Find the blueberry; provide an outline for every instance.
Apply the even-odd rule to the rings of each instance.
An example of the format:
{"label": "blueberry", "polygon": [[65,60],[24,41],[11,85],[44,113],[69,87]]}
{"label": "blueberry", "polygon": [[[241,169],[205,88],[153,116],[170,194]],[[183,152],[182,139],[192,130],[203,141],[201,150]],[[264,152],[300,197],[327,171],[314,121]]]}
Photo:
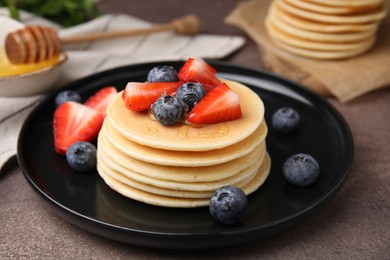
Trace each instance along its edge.
{"label": "blueberry", "polygon": [[308,186],[318,179],[319,173],[319,165],[315,158],[308,154],[300,153],[290,156],[284,163],[282,169],[283,169],[283,173],[287,181],[292,184],[302,187]]}
{"label": "blueberry", "polygon": [[239,222],[242,218],[245,213],[247,208],[248,202],[247,198],[245,194],[240,188],[233,186],[225,186],[216,190],[212,196],[210,200],[209,209],[212,216],[217,220],[225,224],[233,225]]}
{"label": "blueberry", "polygon": [[178,98],[174,96],[170,95],[164,95],[157,99],[151,106],[151,112],[157,121],[164,125],[174,125],[182,121],[184,117],[184,115],[187,110],[187,106]]}
{"label": "blueberry", "polygon": [[188,107],[189,110],[192,110],[196,103],[206,95],[206,92],[204,88],[200,83],[189,82],[184,84],[179,87],[176,93],[176,96],[182,100]]}
{"label": "blueberry", "polygon": [[147,81],[150,82],[174,82],[179,81],[178,75],[176,71],[173,67],[165,65],[161,66],[157,66],[150,70],[147,77]]}
{"label": "blueberry", "polygon": [[274,129],[280,132],[285,133],[289,133],[293,132],[298,129],[298,128],[300,124],[300,116],[298,112],[292,108],[290,107],[282,107],[275,112],[272,117],[272,125]]}
{"label": "blueberry", "polygon": [[63,103],[67,101],[72,101],[76,102],[81,103],[82,100],[80,95],[76,92],[71,90],[65,90],[58,93],[55,98],[55,106],[56,108],[60,106]]}
{"label": "blueberry", "polygon": [[77,142],[76,142],[69,147],[66,153],[66,158],[69,165],[72,169],[78,171],[83,172],[91,170],[95,168],[96,166],[97,161],[96,154],[97,149],[96,148],[92,143],[81,141]]}

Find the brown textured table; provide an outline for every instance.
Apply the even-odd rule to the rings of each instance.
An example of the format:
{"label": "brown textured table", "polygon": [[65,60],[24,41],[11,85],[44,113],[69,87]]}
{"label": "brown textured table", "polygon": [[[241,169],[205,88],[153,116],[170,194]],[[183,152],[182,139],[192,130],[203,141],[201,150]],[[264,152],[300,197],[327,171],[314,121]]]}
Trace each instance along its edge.
{"label": "brown textured table", "polygon": [[[9,169],[0,179],[0,259],[144,259],[223,258],[234,259],[241,258],[264,259],[390,259],[390,153],[390,87],[369,94],[347,104],[341,104],[332,98],[328,100],[341,112],[349,124],[355,141],[355,157],[347,180],[335,198],[315,215],[300,225],[267,239],[229,248],[191,251],[179,251],[142,248],[115,242],[88,233],[70,224],[56,215],[25,181],[20,169],[16,166]],[[204,0],[190,1],[170,0],[166,1],[148,0],[139,1],[105,0],[99,4],[103,12],[127,13],[152,22],[165,22],[186,13],[195,13],[202,19],[202,33],[208,33],[246,36],[239,30],[223,23],[223,19],[234,7],[238,1],[230,0]],[[232,62],[257,67],[261,67],[256,47],[249,38],[243,48],[226,59]]]}

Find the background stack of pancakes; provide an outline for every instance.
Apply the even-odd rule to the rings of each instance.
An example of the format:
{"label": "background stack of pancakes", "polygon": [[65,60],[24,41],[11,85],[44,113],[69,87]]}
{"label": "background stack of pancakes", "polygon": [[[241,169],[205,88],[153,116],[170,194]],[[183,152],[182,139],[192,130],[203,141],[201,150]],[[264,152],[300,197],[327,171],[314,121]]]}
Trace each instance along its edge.
{"label": "background stack of pancakes", "polygon": [[259,188],[268,176],[270,169],[270,159],[267,153],[265,140],[267,133],[267,127],[264,117],[264,106],[259,96],[242,84],[230,81],[225,82],[239,95],[243,117],[233,121],[199,127],[192,127],[185,124],[174,126],[164,126],[149,117],[147,112],[135,112],[126,108],[120,92],[108,106],[106,118],[98,138],[98,161],[97,168],[100,175],[107,184],[114,190],[129,198],[154,205],[170,207],[192,207],[207,206],[212,195],[216,189],[226,185],[234,185],[242,189],[246,194],[250,194]]}
{"label": "background stack of pancakes", "polygon": [[265,23],[269,36],[276,45],[285,50],[295,54],[311,58],[322,59],[338,59],[347,58],[358,55],[368,50],[376,42],[376,34],[380,21],[386,16],[386,9],[382,0],[275,0],[271,3]]}

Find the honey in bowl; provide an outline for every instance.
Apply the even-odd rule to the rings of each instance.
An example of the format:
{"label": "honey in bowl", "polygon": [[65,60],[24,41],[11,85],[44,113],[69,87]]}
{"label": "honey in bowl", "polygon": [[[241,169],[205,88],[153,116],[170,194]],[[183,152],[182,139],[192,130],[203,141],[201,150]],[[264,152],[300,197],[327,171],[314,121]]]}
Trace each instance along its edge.
{"label": "honey in bowl", "polygon": [[62,66],[67,59],[67,55],[64,53],[60,53],[51,59],[46,61],[33,63],[16,65],[11,63],[5,51],[5,45],[6,39],[9,34],[25,27],[25,25],[9,17],[0,15],[0,28],[1,26],[0,35],[0,96],[3,97],[30,96],[45,93],[53,90],[60,85],[56,83],[61,74]]}
{"label": "honey in bowl", "polygon": [[59,56],[56,56],[48,60],[43,61],[38,63],[20,64],[13,64],[8,60],[7,56],[3,47],[1,47],[0,52],[0,77],[6,77],[13,76],[30,73],[36,71],[49,67],[59,62]]}

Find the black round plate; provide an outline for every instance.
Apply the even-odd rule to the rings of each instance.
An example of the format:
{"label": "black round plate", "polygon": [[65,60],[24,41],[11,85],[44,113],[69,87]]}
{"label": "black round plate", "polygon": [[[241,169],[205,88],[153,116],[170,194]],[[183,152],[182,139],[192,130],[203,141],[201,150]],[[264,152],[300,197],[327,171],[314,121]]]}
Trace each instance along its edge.
{"label": "black round plate", "polygon": [[[188,209],[167,208],[148,205],[127,198],[110,189],[103,181],[96,172],[80,173],[72,171],[68,166],[65,158],[54,153],[52,120],[54,109],[54,94],[43,101],[29,116],[22,128],[18,143],[18,161],[27,181],[53,208],[59,215],[78,227],[107,238],[131,244],[158,248],[181,249],[202,248],[232,245],[266,237],[293,226],[311,215],[333,197],[344,181],[353,158],[353,141],[349,127],[341,116],[330,104],[320,97],[292,82],[264,71],[223,62],[207,61],[217,69],[219,77],[238,81],[253,89],[264,101],[266,110],[265,118],[269,126],[269,133],[267,137],[267,148],[272,160],[270,176],[259,190],[249,196],[249,205],[247,213],[239,225],[229,226],[216,222],[210,215],[207,207]],[[134,65],[118,68],[93,75],[69,84],[66,88],[76,90],[85,99],[100,88],[109,85],[115,85],[119,91],[130,81],[145,81],[148,72],[153,66],[165,64],[179,69],[184,61],[168,61],[164,62]],[[319,180],[307,188],[296,187],[286,182],[282,174],[281,167],[286,158],[297,152],[311,153],[318,161],[321,168]],[[274,111],[283,106],[294,107],[300,114],[303,121],[298,132],[291,134],[279,134],[271,128],[270,119]]]}

